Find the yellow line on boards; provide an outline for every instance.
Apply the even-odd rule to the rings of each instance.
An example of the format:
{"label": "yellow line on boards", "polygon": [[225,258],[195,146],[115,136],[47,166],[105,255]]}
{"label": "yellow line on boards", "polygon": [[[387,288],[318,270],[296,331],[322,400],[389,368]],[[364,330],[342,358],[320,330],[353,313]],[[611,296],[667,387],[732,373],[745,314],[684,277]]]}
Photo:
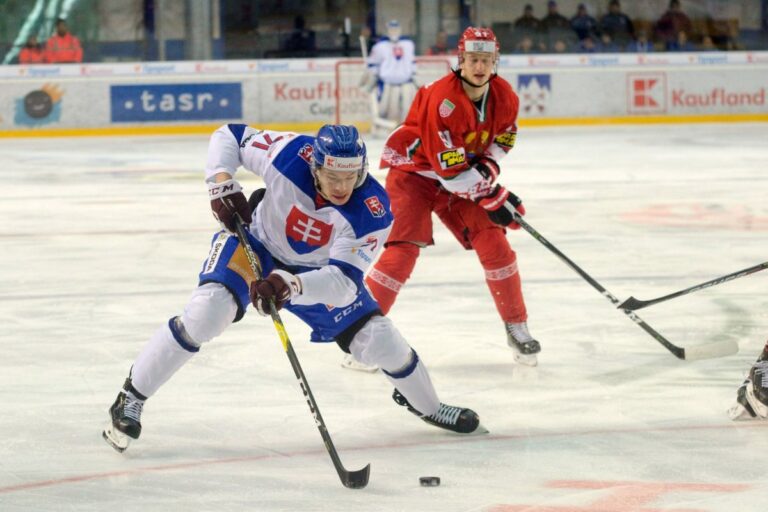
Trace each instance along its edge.
{"label": "yellow line on boards", "polygon": [[[768,112],[747,114],[666,115],[641,116],[560,118],[529,118],[522,115],[518,121],[519,125],[526,127],[575,126],[594,125],[647,124],[721,123],[726,122],[768,122]],[[209,135],[221,125],[206,125],[127,126],[123,127],[113,126],[97,128],[56,128],[46,129],[0,130],[0,138],[41,137],[82,137],[105,136],[142,136],[165,135]],[[290,131],[302,133],[314,133],[325,123],[319,122],[287,123],[268,123],[252,125],[257,128],[280,131]],[[370,123],[356,123],[364,132]]]}

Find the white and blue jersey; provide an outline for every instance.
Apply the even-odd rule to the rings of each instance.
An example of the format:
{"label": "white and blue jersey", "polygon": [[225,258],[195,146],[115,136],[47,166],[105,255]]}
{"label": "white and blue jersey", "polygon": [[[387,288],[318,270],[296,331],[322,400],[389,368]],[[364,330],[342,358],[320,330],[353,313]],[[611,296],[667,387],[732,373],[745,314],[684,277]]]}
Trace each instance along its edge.
{"label": "white and blue jersey", "polygon": [[[263,178],[267,191],[254,212],[250,226],[251,244],[261,260],[264,277],[277,267],[299,275],[303,286],[302,294],[294,298],[284,306],[312,327],[312,341],[331,341],[360,319],[378,310],[378,305],[364,286],[364,274],[382,248],[391,228],[392,220],[388,196],[381,185],[371,175],[355,190],[345,205],[335,205],[323,199],[317,192],[311,170],[314,137],[287,132],[257,130],[242,124],[231,124],[220,127],[211,137],[206,168],[206,180],[221,172],[234,176],[240,166]],[[199,276],[200,284],[218,281],[230,290],[238,303],[238,320],[250,302],[248,290],[254,276],[236,238],[227,232],[219,232],[214,236],[210,253]]]}

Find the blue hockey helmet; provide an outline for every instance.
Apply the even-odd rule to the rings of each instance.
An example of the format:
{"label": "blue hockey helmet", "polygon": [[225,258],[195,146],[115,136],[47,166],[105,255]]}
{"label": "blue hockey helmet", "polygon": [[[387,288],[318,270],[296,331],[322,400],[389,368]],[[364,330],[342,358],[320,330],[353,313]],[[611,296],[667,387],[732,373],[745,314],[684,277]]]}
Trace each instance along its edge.
{"label": "blue hockey helmet", "polygon": [[314,161],[313,172],[322,167],[332,171],[358,172],[358,178],[355,183],[355,187],[362,185],[367,176],[368,167],[366,146],[359,134],[357,128],[351,125],[323,125],[318,132],[313,147],[313,157]]}

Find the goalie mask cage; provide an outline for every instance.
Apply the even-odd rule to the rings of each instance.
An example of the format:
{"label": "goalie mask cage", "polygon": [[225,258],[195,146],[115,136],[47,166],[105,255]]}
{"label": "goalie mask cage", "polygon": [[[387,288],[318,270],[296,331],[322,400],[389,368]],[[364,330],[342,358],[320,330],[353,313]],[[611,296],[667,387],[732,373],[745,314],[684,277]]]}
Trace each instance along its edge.
{"label": "goalie mask cage", "polygon": [[[360,84],[366,72],[366,63],[362,58],[341,59],[335,63],[335,124],[353,124],[362,132],[370,132],[373,119],[370,94]],[[415,58],[416,66],[416,82],[421,86],[428,84],[448,74],[451,70],[451,66],[455,63],[456,57],[427,57],[423,56]]]}

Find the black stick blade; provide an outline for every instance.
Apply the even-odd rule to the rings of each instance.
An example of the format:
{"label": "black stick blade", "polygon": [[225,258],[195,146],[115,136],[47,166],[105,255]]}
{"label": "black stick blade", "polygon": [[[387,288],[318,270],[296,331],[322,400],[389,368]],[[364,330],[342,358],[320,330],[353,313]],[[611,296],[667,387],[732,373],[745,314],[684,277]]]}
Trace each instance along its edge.
{"label": "black stick blade", "polygon": [[370,463],[361,469],[356,471],[346,471],[340,475],[344,486],[351,489],[361,489],[367,486],[369,480],[370,468]]}
{"label": "black stick blade", "polygon": [[619,309],[623,309],[627,310],[632,311],[645,307],[645,301],[639,300],[631,296],[623,302],[616,307]]}

